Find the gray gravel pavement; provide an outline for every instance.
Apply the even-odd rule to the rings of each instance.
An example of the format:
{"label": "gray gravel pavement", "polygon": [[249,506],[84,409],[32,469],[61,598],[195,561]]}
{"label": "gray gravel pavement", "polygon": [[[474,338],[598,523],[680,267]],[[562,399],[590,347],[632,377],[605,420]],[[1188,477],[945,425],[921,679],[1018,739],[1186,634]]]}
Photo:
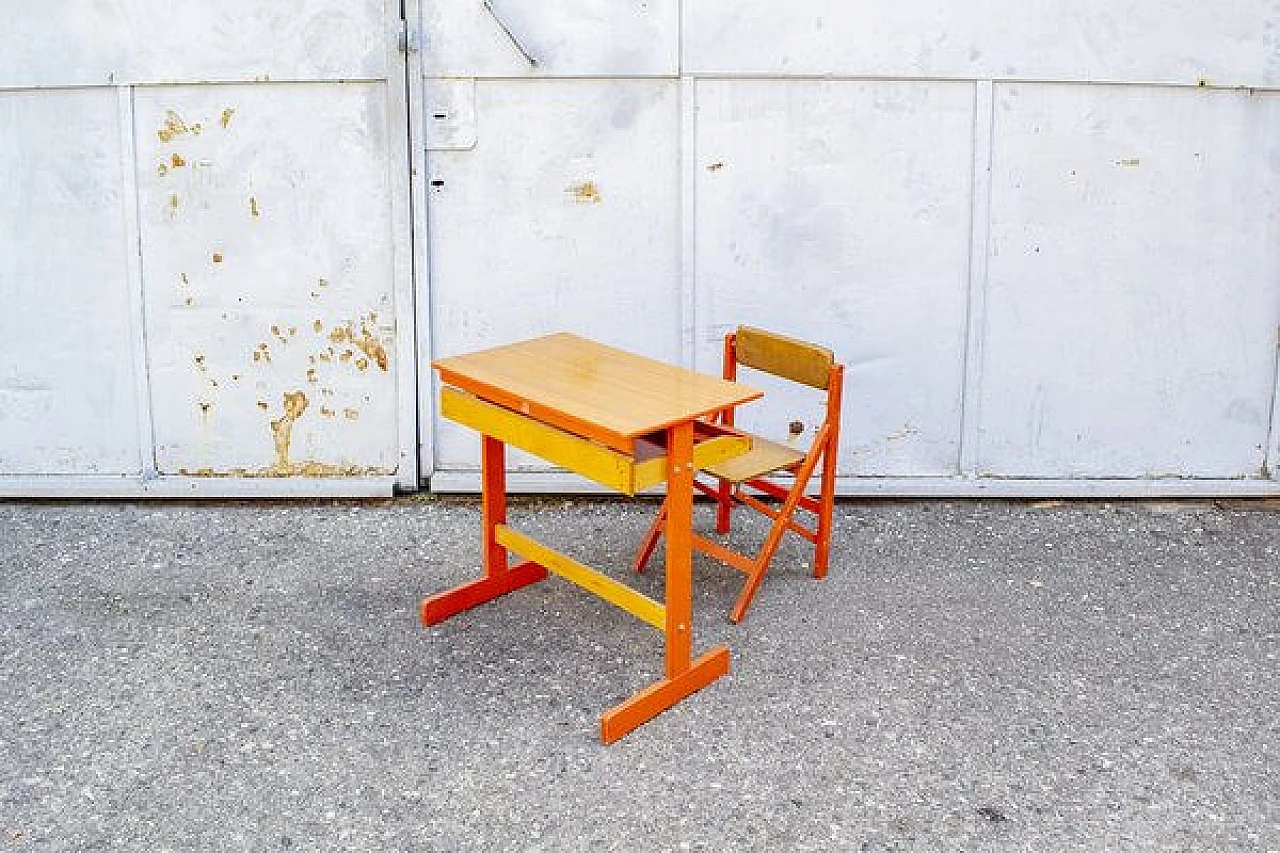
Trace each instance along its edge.
{"label": "gray gravel pavement", "polygon": [[[1144,503],[858,502],[838,506],[832,577],[812,581],[801,542],[786,543],[743,626],[727,623],[739,576],[702,558],[696,565],[696,650],[723,642],[733,650],[732,674],[608,749],[598,743],[598,715],[661,673],[660,637],[645,625],[555,578],[424,631],[415,620],[418,601],[478,572],[476,501],[402,499],[367,503],[258,504],[0,503],[0,850],[845,851],[1280,851],[1280,508],[1274,504]],[[533,499],[513,503],[513,524],[620,578],[654,504]],[[739,546],[759,540],[763,527],[753,519],[733,537]],[[660,595],[661,570],[634,583]]]}

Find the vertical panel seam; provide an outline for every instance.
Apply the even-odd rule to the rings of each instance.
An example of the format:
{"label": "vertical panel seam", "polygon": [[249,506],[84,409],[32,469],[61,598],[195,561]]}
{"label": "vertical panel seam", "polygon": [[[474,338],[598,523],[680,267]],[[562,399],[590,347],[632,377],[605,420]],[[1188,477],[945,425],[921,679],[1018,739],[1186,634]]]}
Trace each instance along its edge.
{"label": "vertical panel seam", "polygon": [[147,311],[145,291],[145,272],[141,241],[140,194],[137,167],[137,148],[135,87],[131,85],[117,86],[118,118],[121,148],[122,201],[124,218],[126,271],[130,299],[131,343],[134,359],[135,399],[141,475],[144,482],[158,477],[158,470],[149,366],[150,362],[147,329]]}
{"label": "vertical panel seam", "polygon": [[698,356],[696,240],[697,118],[697,81],[683,78],[678,82],[680,103],[679,176],[680,185],[679,232],[678,248],[680,267],[680,280],[677,328],[680,363],[691,369],[696,369]]}
{"label": "vertical panel seam", "polygon": [[[413,200],[413,100],[411,96],[411,73],[414,39],[407,16],[409,4],[403,1],[394,5],[396,37],[388,40],[387,59],[388,64],[385,82],[387,137],[386,166],[391,219],[392,291],[396,329],[396,386],[395,423],[396,483],[403,489],[416,492],[420,479],[420,457],[417,340]],[[399,32],[404,34],[403,47],[399,42]]]}
{"label": "vertical panel seam", "polygon": [[1280,404],[1280,321],[1275,328],[1275,343],[1272,397],[1266,443],[1263,455],[1262,477],[1280,479],[1280,471],[1276,471],[1280,459],[1276,457],[1280,452]]}
{"label": "vertical panel seam", "polygon": [[961,476],[978,477],[980,464],[979,453],[980,399],[986,326],[986,304],[990,234],[991,173],[994,143],[994,85],[992,80],[979,80],[974,82],[971,191],[971,223],[963,378],[961,391],[960,442],[957,466]]}

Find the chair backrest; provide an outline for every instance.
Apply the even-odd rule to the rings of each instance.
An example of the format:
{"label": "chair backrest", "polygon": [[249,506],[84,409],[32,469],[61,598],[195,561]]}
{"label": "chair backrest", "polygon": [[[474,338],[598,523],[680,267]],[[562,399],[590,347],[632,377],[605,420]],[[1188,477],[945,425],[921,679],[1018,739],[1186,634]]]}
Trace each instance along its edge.
{"label": "chair backrest", "polygon": [[735,335],[736,361],[740,364],[819,389],[828,389],[834,357],[831,350],[809,343],[782,335],[747,326],[739,326]]}

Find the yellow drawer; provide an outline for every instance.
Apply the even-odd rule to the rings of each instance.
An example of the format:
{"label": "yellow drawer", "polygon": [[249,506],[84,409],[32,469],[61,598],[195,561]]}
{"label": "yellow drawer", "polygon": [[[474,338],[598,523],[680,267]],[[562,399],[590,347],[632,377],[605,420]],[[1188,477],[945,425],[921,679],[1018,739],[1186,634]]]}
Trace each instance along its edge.
{"label": "yellow drawer", "polygon": [[[631,495],[665,481],[667,472],[667,459],[660,439],[637,439],[635,456],[623,454],[597,443],[450,387],[441,389],[441,413],[445,417],[558,465],[614,490]],[[694,466],[700,468],[727,460],[748,452],[752,444],[749,437],[698,423],[693,453]]]}

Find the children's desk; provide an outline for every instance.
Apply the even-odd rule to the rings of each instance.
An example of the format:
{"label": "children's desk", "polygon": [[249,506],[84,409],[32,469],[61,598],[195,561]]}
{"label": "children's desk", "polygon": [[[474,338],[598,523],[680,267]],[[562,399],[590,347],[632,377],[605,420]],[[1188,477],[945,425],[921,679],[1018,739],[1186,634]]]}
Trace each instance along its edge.
{"label": "children's desk", "polygon": [[[434,362],[443,382],[440,401],[442,415],[477,430],[482,436],[482,477],[483,577],[423,600],[420,613],[424,625],[434,625],[462,611],[545,578],[549,570],[581,586],[664,632],[666,677],[601,715],[601,737],[606,744],[614,741],[729,671],[729,649],[720,646],[692,659],[692,482],[696,468],[729,459],[750,450],[750,438],[702,420],[705,416],[763,396],[756,389],[608,347],[571,334],[556,334]],[[506,525],[505,445],[515,446],[630,496],[664,481],[668,483],[665,600],[660,603]],[[525,559],[509,565],[509,551]]]}

